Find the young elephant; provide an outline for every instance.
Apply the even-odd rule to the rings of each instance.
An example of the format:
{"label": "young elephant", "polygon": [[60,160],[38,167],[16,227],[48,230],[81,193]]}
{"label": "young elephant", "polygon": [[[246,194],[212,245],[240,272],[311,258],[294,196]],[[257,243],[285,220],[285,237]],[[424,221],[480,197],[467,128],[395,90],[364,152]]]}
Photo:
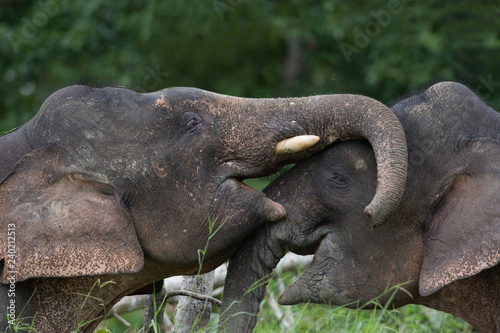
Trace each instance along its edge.
{"label": "young elephant", "polygon": [[381,180],[376,197],[367,209],[375,224],[381,224],[395,209],[404,189],[407,159],[404,133],[398,120],[387,107],[367,97],[350,95],[330,95],[284,99],[249,99],[232,97],[192,88],[172,88],[144,94],[121,88],[94,88],[83,86],[71,86],[56,92],[47,99],[33,119],[16,131],[0,138],[0,331],[19,321],[29,323],[35,318],[34,325],[38,332],[91,331],[105,312],[122,297],[147,285],[173,275],[195,274],[199,268],[199,250],[203,250],[203,271],[210,271],[229,258],[252,229],[260,222],[278,220],[286,214],[282,205],[241,183],[242,179],[272,173],[285,164],[304,158],[337,140],[364,137],[374,144],[379,164]]}
{"label": "young elephant", "polygon": [[[287,249],[302,254],[315,253],[313,261],[300,278],[286,290],[279,300],[280,304],[293,305],[301,302],[326,303],[337,305],[362,304],[382,294],[388,286],[408,282],[404,287],[411,295],[399,290],[391,304],[396,307],[411,303],[420,304],[460,316],[482,332],[500,332],[500,190],[500,114],[485,105],[472,91],[457,83],[444,82],[435,85],[420,94],[404,99],[392,108],[405,128],[409,153],[408,179],[403,199],[394,215],[381,228],[373,229],[362,210],[376,189],[376,166],[370,146],[366,141],[342,142],[300,163],[267,187],[265,192],[269,197],[285,206],[288,218],[277,223],[259,227],[231,259],[225,288],[222,320],[220,326],[231,332],[250,331],[255,324],[256,316],[232,315],[238,312],[257,313],[265,288],[259,288],[242,298],[249,285],[270,273]],[[231,305],[243,298],[242,303]],[[385,303],[388,296],[380,300]]]}

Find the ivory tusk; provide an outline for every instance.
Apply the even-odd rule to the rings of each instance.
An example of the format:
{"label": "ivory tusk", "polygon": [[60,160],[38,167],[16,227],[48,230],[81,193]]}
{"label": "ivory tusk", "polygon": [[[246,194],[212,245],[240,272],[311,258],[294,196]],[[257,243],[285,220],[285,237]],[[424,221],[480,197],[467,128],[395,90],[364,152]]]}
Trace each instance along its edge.
{"label": "ivory tusk", "polygon": [[320,137],[313,135],[301,135],[303,136],[298,136],[283,140],[277,143],[275,148],[274,155],[281,155],[293,153],[301,151],[306,149],[316,144],[320,139]]}

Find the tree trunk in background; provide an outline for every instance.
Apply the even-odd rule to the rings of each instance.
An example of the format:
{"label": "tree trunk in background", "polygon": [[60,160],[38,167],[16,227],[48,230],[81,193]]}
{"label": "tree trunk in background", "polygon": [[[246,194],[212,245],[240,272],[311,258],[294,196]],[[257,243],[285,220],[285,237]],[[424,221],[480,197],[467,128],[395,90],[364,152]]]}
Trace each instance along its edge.
{"label": "tree trunk in background", "polygon": [[[207,301],[201,301],[191,297],[181,296],[180,295],[175,318],[175,332],[180,333],[189,333],[197,331],[208,325],[210,319],[212,304]],[[197,276],[186,276],[182,284],[182,290],[190,291],[198,294],[211,295],[213,289],[214,271]]]}

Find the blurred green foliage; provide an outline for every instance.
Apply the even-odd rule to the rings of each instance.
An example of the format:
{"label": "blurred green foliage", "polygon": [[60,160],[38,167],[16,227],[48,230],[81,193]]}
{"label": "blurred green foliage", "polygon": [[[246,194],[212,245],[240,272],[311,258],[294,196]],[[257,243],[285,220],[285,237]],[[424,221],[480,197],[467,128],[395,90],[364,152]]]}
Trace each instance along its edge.
{"label": "blurred green foliage", "polygon": [[376,98],[390,105],[401,96],[423,88],[436,81],[453,80],[462,82],[474,89],[494,108],[500,109],[500,5],[497,0],[451,2],[432,0],[415,1],[401,0],[379,1],[318,1],[212,0],[208,1],[176,0],[124,1],[98,0],[79,1],[57,0],[1,0],[0,9],[0,131],[22,124],[31,118],[45,99],[55,90],[71,84],[110,85],[124,86],[140,91],[153,91],[172,86],[193,86],[221,93],[247,97],[295,96],[328,93],[356,93]]}

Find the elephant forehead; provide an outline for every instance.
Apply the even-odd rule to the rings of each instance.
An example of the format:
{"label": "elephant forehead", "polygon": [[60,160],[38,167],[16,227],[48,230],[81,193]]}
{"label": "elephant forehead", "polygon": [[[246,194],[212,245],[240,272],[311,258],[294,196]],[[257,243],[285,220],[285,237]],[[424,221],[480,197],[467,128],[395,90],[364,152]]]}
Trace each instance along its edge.
{"label": "elephant forehead", "polygon": [[220,103],[227,100],[236,99],[234,97],[222,95],[196,88],[174,87],[150,93],[141,94],[151,101],[153,108],[158,109],[169,110],[173,112],[178,111],[196,111],[205,110],[216,115],[219,111]]}
{"label": "elephant forehead", "polygon": [[160,97],[156,98],[154,103],[153,106],[155,108],[167,108],[167,101],[166,96],[162,94]]}
{"label": "elephant forehead", "polygon": [[366,170],[368,167],[366,162],[363,158],[359,158],[355,160],[354,165],[356,170]]}

